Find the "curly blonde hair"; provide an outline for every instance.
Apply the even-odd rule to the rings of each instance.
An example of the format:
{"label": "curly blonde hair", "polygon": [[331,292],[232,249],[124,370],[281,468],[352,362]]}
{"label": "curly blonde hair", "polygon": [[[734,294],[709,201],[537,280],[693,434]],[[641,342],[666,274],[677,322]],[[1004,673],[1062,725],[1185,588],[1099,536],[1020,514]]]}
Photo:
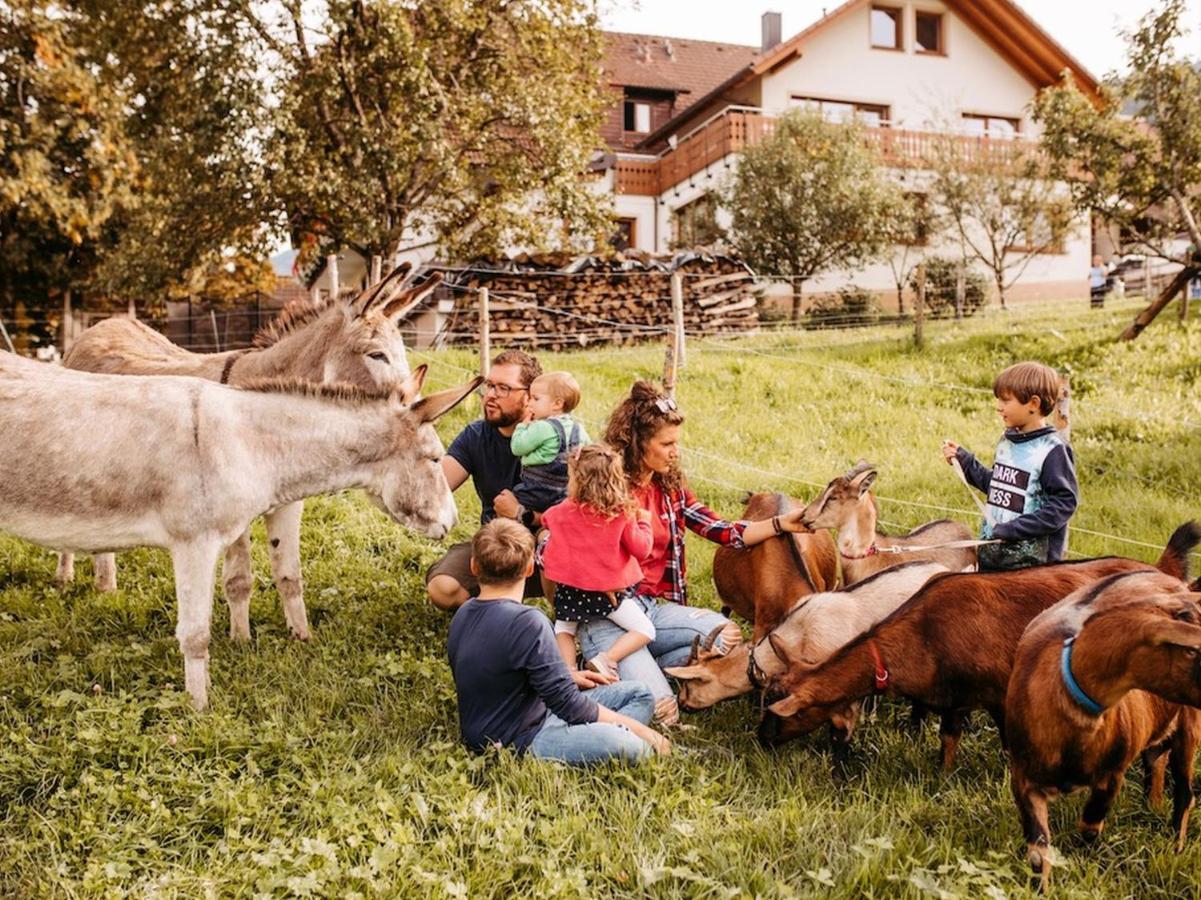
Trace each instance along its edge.
{"label": "curly blonde hair", "polygon": [[[621,455],[626,479],[631,485],[642,475],[645,446],[664,426],[678,426],[684,422],[684,417],[666,393],[649,381],[639,380],[634,383],[629,394],[611,413],[605,433],[605,442]],[[678,467],[667,473],[654,476],[664,490],[671,493],[682,487],[683,477]]]}
{"label": "curly blonde hair", "polygon": [[632,516],[637,506],[630,496],[620,454],[602,444],[591,444],[582,447],[568,459],[569,480],[568,496],[591,511],[605,517]]}

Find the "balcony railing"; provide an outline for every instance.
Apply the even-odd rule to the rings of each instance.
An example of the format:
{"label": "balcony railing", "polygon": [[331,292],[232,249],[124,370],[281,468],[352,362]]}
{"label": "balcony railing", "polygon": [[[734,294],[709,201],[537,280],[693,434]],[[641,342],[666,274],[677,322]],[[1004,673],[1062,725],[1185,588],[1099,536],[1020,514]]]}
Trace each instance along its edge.
{"label": "balcony railing", "polygon": [[[619,194],[657,196],[749,145],[756,143],[774,131],[776,117],[751,108],[729,107],[711,118],[656,156],[619,156],[615,165],[615,191]],[[1007,160],[1030,153],[1038,144],[1019,138],[991,138],[984,136],[909,130],[882,126],[864,128],[867,139],[879,149],[884,165],[895,168],[927,168],[931,158],[950,138],[956,151],[969,160],[980,159]]]}

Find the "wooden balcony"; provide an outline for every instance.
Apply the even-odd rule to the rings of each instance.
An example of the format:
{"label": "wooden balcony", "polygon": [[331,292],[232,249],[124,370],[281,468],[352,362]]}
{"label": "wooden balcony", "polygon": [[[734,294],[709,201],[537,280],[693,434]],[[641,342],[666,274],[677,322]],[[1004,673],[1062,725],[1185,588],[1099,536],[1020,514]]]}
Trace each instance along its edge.
{"label": "wooden balcony", "polygon": [[[693,131],[656,157],[619,157],[615,165],[615,193],[628,195],[657,196],[773,132],[776,119],[756,111],[728,110]],[[878,148],[884,165],[894,168],[928,168],[928,161],[948,135],[944,133],[916,131],[886,127],[865,128],[867,140]],[[957,150],[969,159],[990,158],[998,161],[1029,153],[1038,144],[1025,139],[1003,139],[954,134],[949,136]]]}

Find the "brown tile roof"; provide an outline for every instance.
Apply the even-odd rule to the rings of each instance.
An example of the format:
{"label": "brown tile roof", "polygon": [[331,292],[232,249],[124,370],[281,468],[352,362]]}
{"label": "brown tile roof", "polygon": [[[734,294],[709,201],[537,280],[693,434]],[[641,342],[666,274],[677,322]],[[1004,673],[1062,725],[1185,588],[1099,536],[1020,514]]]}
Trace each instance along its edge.
{"label": "brown tile roof", "polygon": [[679,91],[674,111],[677,115],[748,64],[758,53],[759,47],[678,38],[614,32],[606,32],[606,52],[602,65],[611,85]]}

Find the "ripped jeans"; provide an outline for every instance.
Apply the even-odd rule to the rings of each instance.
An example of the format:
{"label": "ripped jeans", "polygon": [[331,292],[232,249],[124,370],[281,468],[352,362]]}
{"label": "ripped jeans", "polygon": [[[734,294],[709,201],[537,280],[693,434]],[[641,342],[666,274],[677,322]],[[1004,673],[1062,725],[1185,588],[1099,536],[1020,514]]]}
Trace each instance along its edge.
{"label": "ripped jeans", "polygon": [[[639,594],[635,599],[655,627],[655,638],[648,646],[631,654],[619,663],[618,670],[622,680],[642,681],[656,699],[675,695],[661,669],[686,664],[694,637],[699,636],[703,639],[716,628],[726,626],[730,621],[715,611],[697,607],[685,607],[673,602],[657,603],[654,598]],[[606,618],[580,622],[577,634],[581,652],[586,660],[606,650],[625,632]]]}

